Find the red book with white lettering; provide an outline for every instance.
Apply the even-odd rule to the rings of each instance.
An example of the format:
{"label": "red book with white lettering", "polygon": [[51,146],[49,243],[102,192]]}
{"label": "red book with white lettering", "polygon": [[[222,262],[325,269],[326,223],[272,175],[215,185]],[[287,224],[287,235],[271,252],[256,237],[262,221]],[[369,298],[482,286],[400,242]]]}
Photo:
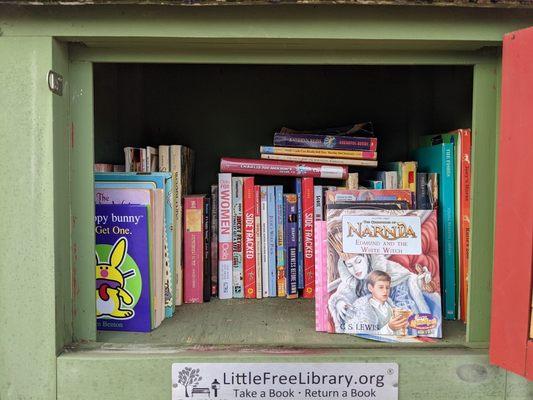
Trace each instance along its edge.
{"label": "red book with white lettering", "polygon": [[233,296],[232,264],[233,260],[232,239],[232,207],[231,174],[226,173],[219,174],[218,198],[219,216],[218,221],[219,227],[219,299],[231,299]]}
{"label": "red book with white lettering", "polygon": [[242,238],[243,242],[244,266],[244,298],[256,298],[256,265],[255,242],[255,204],[254,181],[254,177],[245,177],[243,180],[243,233]]}
{"label": "red book with white lettering", "polygon": [[302,180],[302,209],[303,231],[302,235],[303,239],[304,269],[304,283],[303,298],[314,298],[315,294],[315,275],[314,238],[314,189],[313,178],[305,177]]}
{"label": "red book with white lettering", "polygon": [[204,257],[204,216],[206,199],[205,195],[192,195],[184,197],[184,303],[203,303]]}
{"label": "red book with white lettering", "polygon": [[285,161],[261,159],[221,158],[220,167],[221,172],[255,175],[270,175],[296,177],[309,177],[339,179],[346,179],[348,176],[348,170],[347,166],[337,165],[331,165],[316,163]]}

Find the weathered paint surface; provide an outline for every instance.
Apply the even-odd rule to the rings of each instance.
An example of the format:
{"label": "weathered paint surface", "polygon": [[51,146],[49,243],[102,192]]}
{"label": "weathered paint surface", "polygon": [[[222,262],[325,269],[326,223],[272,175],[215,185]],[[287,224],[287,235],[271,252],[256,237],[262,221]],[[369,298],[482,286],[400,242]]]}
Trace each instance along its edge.
{"label": "weathered paint surface", "polygon": [[533,116],[530,111],[533,105],[531,94],[533,90],[533,28],[505,35],[503,47],[501,129],[499,148],[496,239],[494,257],[494,277],[495,281],[494,290],[490,353],[492,362],[533,380],[533,359],[527,357],[527,351],[531,313],[532,257],[531,246],[533,242],[533,187],[522,183],[529,180],[528,172],[532,167],[533,131]]}
{"label": "weathered paint surface", "polygon": [[[246,63],[246,49],[265,43],[260,55],[266,61],[269,50],[289,41],[312,41],[316,49],[325,38],[334,63],[340,59],[336,46],[342,40],[358,41],[371,50],[368,40],[376,40],[381,50],[367,55],[366,60],[378,63],[383,54],[391,63],[395,56],[414,63],[428,62],[424,52],[414,52],[423,43],[437,43],[458,50],[457,42],[472,50],[484,45],[499,45],[503,33],[533,24],[533,13],[528,10],[512,11],[409,8],[365,8],[327,7],[215,8],[106,7],[16,8],[1,6],[0,12],[0,80],[2,87],[0,122],[2,149],[15,149],[4,153],[2,171],[2,206],[4,222],[1,228],[2,249],[9,266],[0,268],[0,399],[55,398],[56,382],[56,347],[68,341],[70,335],[68,314],[70,287],[64,283],[67,272],[60,267],[70,251],[58,242],[67,242],[65,217],[54,218],[60,207],[54,203],[54,198],[66,196],[66,189],[60,189],[65,176],[57,170],[65,160],[64,153],[55,158],[65,143],[55,134],[63,135],[63,111],[58,112],[46,85],[46,74],[51,67],[64,68],[53,62],[54,47],[52,37],[85,42],[94,47],[117,46],[103,54],[111,62],[118,47],[147,51],[145,60],[170,60],[168,48],[164,58],[150,43],[158,38],[190,38],[208,42],[225,37],[241,43],[236,54]],[[512,399],[531,398],[531,387],[498,369],[488,366],[487,352],[464,349],[380,350],[315,354],[314,358],[291,356],[287,361],[314,359],[328,361],[387,360],[400,362],[404,398],[438,398],[434,395],[444,393],[443,398],[504,398],[506,392]],[[58,387],[60,398],[109,398],[102,384],[111,382],[110,371],[119,371],[121,384],[114,389],[115,398],[169,398],[170,362],[205,359],[259,362],[282,359],[263,355],[260,350],[237,356],[230,352],[173,354],[155,353],[149,349],[141,352],[137,344],[129,354],[104,348],[101,352],[66,353],[58,358]],[[93,278],[85,269],[78,274],[77,268],[92,265],[92,235],[87,226],[91,212],[90,166],[92,154],[92,97],[77,96],[78,106],[71,96],[71,105],[78,108],[71,130],[72,160],[72,185],[72,237],[73,281],[72,290],[76,305],[72,322],[77,339],[94,339],[94,321],[91,313]],[[494,175],[497,89],[496,61],[475,64],[474,134],[488,141],[477,143],[474,135],[474,197],[487,197],[473,208],[472,281],[490,288]],[[470,306],[480,307],[479,313],[471,313],[468,338],[474,342],[484,342],[488,329],[488,296],[485,289],[471,291]],[[90,89],[90,67],[85,63],[74,75],[77,89]],[[473,54],[463,51],[445,59],[448,64],[453,57],[460,63]],[[14,286],[14,269],[18,282],[26,282],[24,290]],[[103,57],[97,48],[89,57]],[[218,61],[204,57],[205,63]],[[395,48],[401,42],[402,52]],[[505,388],[506,375],[510,384]]]}
{"label": "weathered paint surface", "polygon": [[[479,8],[483,7],[492,8],[524,8],[533,7],[528,1],[518,0],[406,0],[157,0],[58,0],[38,1],[34,0],[29,4],[34,6],[51,5],[74,6],[84,5],[113,4],[128,4],[182,6],[221,6],[228,5],[232,6],[239,5],[273,5],[288,4],[311,5],[337,5],[341,4],[354,5],[381,5],[410,6],[430,6],[453,7],[464,7]],[[28,5],[28,1],[18,0],[0,0],[0,4],[5,3]]]}
{"label": "weathered paint surface", "polygon": [[500,45],[504,33],[530,26],[533,19],[533,9],[509,10],[412,7],[375,7],[321,6],[307,7],[284,5],[273,7],[169,7],[108,5],[85,7],[17,7],[1,6],[0,27],[4,35],[43,35],[83,41],[92,39],[104,42],[109,38],[126,38],[126,44],[145,38],[234,39],[246,41],[257,39],[358,39],[378,41],[382,40],[439,41],[483,41],[489,44]]}
{"label": "weathered paint surface", "polygon": [[475,342],[488,342],[490,321],[490,306],[492,286],[492,266],[494,221],[496,166],[497,121],[498,111],[498,59],[496,56],[493,62],[481,63],[474,66],[473,116],[472,127],[472,189],[471,224],[471,261],[469,282],[470,286],[468,304],[469,311],[468,320],[467,340]]}
{"label": "weathered paint surface", "polygon": [[[124,399],[170,399],[171,383],[171,366],[173,362],[236,362],[247,363],[270,362],[384,362],[394,361],[399,363],[400,377],[399,387],[400,399],[433,399],[437,400],[460,399],[484,400],[489,399],[505,399],[506,375],[505,371],[489,365],[486,352],[477,350],[459,351],[451,349],[435,350],[333,350],[311,351],[307,354],[262,354],[258,351],[207,351],[170,349],[165,352],[147,348],[143,351],[139,350],[110,352],[94,351],[84,351],[65,354],[58,359],[58,398],[73,400],[103,398]],[[117,375],[108,373],[112,370],[117,371]]]}
{"label": "weathered paint surface", "polygon": [[94,276],[94,209],[93,176],[94,144],[93,135],[93,99],[92,64],[85,62],[72,62],[70,66],[71,86],[70,94],[71,114],[70,136],[71,140],[71,203],[72,211],[71,224],[72,234],[71,238],[72,254],[72,293],[73,335],[75,341],[90,340],[96,340]]}
{"label": "weathered paint surface", "polygon": [[52,53],[53,41],[51,37],[34,37],[16,38],[0,38],[0,80],[1,84],[0,107],[0,148],[4,150],[1,159],[0,176],[2,222],[0,226],[0,245],[2,257],[0,264],[0,396],[1,400],[22,399],[55,399],[56,387],[56,296],[66,295],[55,288],[55,270],[59,261],[55,255],[54,180],[54,137],[52,94],[48,89],[46,77],[52,65]]}

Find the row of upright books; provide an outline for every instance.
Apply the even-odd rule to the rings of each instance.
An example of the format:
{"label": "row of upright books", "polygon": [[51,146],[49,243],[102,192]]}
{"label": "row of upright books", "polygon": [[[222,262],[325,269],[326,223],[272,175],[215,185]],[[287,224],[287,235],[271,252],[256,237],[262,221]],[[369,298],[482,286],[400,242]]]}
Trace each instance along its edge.
{"label": "row of upright books", "polygon": [[[95,172],[96,295],[97,328],[103,330],[149,331],[159,326],[164,319],[172,317],[176,306],[183,304],[183,268],[182,264],[183,220],[183,197],[191,191],[194,153],[186,146],[159,146],[158,172]],[[101,169],[102,164],[97,164],[94,169]],[[131,168],[132,164],[125,163]]]}
{"label": "row of upright books", "polygon": [[[103,225],[106,216],[113,222],[113,215],[119,215],[117,207],[144,206],[147,222],[144,239],[128,241],[123,262],[131,255],[132,246],[148,248],[147,273],[122,266],[115,267],[121,277],[113,281],[100,275],[97,265],[97,298],[99,303],[99,329],[140,330],[129,326],[135,315],[142,316],[134,291],[136,276],[144,278],[144,292],[148,291],[150,324],[144,324],[145,330],[153,329],[173,314],[175,304],[208,302],[211,297],[255,299],[264,297],[315,298],[317,329],[329,331],[354,310],[354,302],[363,295],[372,297],[370,288],[387,277],[373,275],[370,283],[365,280],[369,273],[393,262],[399,265],[390,274],[388,308],[382,303],[392,322],[388,328],[367,331],[380,337],[385,331],[396,334],[438,337],[441,333],[441,315],[435,311],[442,291],[445,319],[464,318],[467,258],[460,263],[468,249],[468,231],[464,242],[458,243],[468,222],[469,172],[470,131],[465,130],[422,138],[422,146],[413,153],[412,161],[381,164],[377,171],[377,139],[373,134],[371,124],[360,124],[321,133],[283,129],[274,135],[274,146],[260,146],[261,159],[221,158],[218,181],[209,195],[189,195],[192,152],[183,146],[159,146],[156,156],[162,172],[95,173],[96,189],[97,264],[116,264],[123,242],[134,229],[124,225],[136,221],[135,217],[115,219],[116,227]],[[383,246],[366,246],[340,250],[342,242],[329,225],[328,214],[340,213],[349,217],[373,217],[367,231],[387,232],[391,226],[400,229],[415,217],[418,221],[416,232],[427,239],[429,231],[432,238],[430,255],[420,251],[428,248],[428,243],[417,241],[416,253],[387,253]],[[402,303],[396,293],[407,288],[395,281],[399,269],[404,273],[403,283],[413,279],[420,289],[409,302]],[[334,296],[342,282],[349,287],[342,292],[357,288],[359,296],[331,307],[324,299],[339,298],[340,294]],[[152,150],[151,162],[128,162],[133,148],[125,148],[127,168],[138,169],[154,162]],[[172,148],[181,148],[180,175],[172,162]],[[374,267],[357,275],[355,259]],[[142,159],[142,151],[133,149],[133,160]],[[318,322],[326,318],[328,329],[318,329]],[[144,190],[142,199],[132,198],[134,191]],[[376,225],[378,216],[390,219],[381,226]],[[313,158],[293,160],[284,156]],[[104,202],[113,203],[105,211]],[[438,225],[438,233],[429,230]],[[268,154],[283,156],[273,159]],[[341,262],[347,269],[338,269]]]}

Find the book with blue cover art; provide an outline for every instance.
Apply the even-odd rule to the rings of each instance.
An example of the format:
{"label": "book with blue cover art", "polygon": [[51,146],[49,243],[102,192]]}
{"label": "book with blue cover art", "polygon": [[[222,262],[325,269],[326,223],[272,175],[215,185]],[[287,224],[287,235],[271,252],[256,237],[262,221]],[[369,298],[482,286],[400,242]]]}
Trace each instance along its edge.
{"label": "book with blue cover art", "polygon": [[268,250],[268,269],[269,285],[268,287],[269,297],[277,297],[277,275],[276,254],[277,250],[276,207],[275,186],[267,186],[267,208]]}
{"label": "book with blue cover art", "polygon": [[115,330],[139,332],[150,332],[153,324],[150,290],[149,221],[149,208],[144,205],[122,204],[95,204],[95,224],[96,244],[95,253],[97,330]]}
{"label": "book with blue cover art", "polygon": [[164,241],[164,248],[165,250],[163,255],[165,276],[164,275],[165,287],[164,297],[165,309],[165,317],[168,318],[172,317],[175,307],[176,287],[175,283],[177,279],[182,279],[182,275],[176,270],[177,260],[175,259],[174,238],[175,213],[174,212],[174,195],[172,179],[172,174],[167,172],[147,173],[137,173],[126,172],[122,173],[95,173],[95,188],[117,188],[134,187],[151,188],[152,184],[154,188],[164,189],[164,224],[165,228]]}
{"label": "book with blue cover art", "polygon": [[415,151],[415,157],[418,162],[419,171],[439,174],[439,188],[438,211],[439,244],[442,263],[443,286],[444,314],[445,319],[457,319],[456,290],[456,265],[455,252],[456,248],[455,235],[455,206],[454,177],[454,149],[452,143],[441,143],[443,144],[420,148]]}

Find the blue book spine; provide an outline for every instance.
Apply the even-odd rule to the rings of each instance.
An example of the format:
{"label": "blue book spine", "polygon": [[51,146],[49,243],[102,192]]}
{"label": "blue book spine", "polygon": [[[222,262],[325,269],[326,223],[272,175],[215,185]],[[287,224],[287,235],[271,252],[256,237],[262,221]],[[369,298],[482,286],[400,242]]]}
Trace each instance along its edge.
{"label": "blue book spine", "polygon": [[286,270],[285,269],[284,246],[284,213],[283,190],[283,186],[277,185],[275,188],[276,210],[276,236],[277,252],[276,256],[277,274],[277,297],[286,297],[285,286],[286,286],[285,279]]}
{"label": "blue book spine", "polygon": [[284,245],[284,254],[286,262],[286,294],[288,298],[295,298],[298,296],[297,279],[297,247],[298,243],[297,230],[297,216],[298,212],[297,205],[297,197],[293,194],[284,195],[284,206],[285,210],[284,217],[284,234],[285,238]]}
{"label": "blue book spine", "polygon": [[441,221],[441,237],[445,239],[442,246],[444,254],[445,301],[446,313],[447,319],[457,319],[456,294],[456,289],[455,240],[455,209],[454,204],[455,200],[454,187],[454,161],[453,144],[446,143],[441,145],[443,153],[442,156],[442,165],[441,194],[439,197],[439,212]]}
{"label": "blue book spine", "polygon": [[276,256],[277,247],[276,210],[275,186],[267,186],[267,206],[268,248],[269,290],[269,297],[277,297],[277,290],[276,283],[277,279]]}
{"label": "blue book spine", "polygon": [[152,309],[150,289],[149,218],[149,208],[144,205],[118,204],[95,204],[96,297],[97,330],[115,330],[139,332],[150,332],[152,324]]}
{"label": "blue book spine", "polygon": [[439,173],[438,222],[439,250],[443,279],[444,319],[457,319],[456,297],[455,226],[455,208],[454,204],[455,200],[454,185],[454,163],[453,144],[447,143],[420,148],[416,152],[416,157],[420,171],[424,172]]}
{"label": "blue book spine", "polygon": [[297,199],[297,237],[298,241],[297,246],[297,281],[298,289],[304,289],[304,276],[303,253],[303,227],[302,204],[302,182],[301,178],[295,178],[295,188]]}

